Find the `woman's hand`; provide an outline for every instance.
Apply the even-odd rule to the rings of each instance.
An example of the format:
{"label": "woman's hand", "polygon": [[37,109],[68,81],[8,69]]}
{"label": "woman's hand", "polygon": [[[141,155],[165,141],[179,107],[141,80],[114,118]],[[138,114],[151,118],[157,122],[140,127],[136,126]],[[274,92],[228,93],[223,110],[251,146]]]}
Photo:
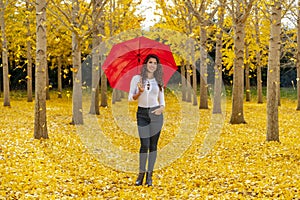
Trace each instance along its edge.
{"label": "woman's hand", "polygon": [[144,92],[144,88],[142,84],[141,84],[139,81],[137,85],[138,87],[138,94],[137,92],[134,96],[133,94],[133,99],[135,100],[139,99],[138,98],[141,94],[142,93]]}
{"label": "woman's hand", "polygon": [[139,81],[137,85],[140,93],[144,92],[144,90],[145,90],[143,86]]}
{"label": "woman's hand", "polygon": [[156,115],[161,115],[162,114],[164,110],[164,106],[160,106],[160,107],[156,109],[151,112],[152,113]]}

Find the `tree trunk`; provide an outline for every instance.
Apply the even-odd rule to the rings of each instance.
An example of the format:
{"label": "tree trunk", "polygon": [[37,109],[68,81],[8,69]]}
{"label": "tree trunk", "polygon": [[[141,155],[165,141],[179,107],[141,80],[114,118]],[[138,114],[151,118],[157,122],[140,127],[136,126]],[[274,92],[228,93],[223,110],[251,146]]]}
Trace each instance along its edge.
{"label": "tree trunk", "polygon": [[113,105],[115,102],[120,102],[121,100],[121,91],[117,89],[113,89],[112,101]]}
{"label": "tree trunk", "polygon": [[187,96],[186,101],[188,102],[192,102],[191,97],[191,88],[190,90],[191,86],[191,68],[189,63],[187,63],[186,66],[186,70],[187,84],[186,93],[187,91]]}
{"label": "tree trunk", "polygon": [[116,101],[120,102],[121,100],[122,94],[123,93],[119,90],[118,89],[116,94],[117,94],[116,98],[117,96]]}
{"label": "tree trunk", "polygon": [[60,56],[57,57],[58,63],[58,70],[57,74],[58,84],[58,98],[62,98],[62,57]]}
{"label": "tree trunk", "polygon": [[193,97],[193,105],[196,106],[198,105],[197,96],[197,80],[196,65],[195,66],[194,61],[192,67],[193,73],[192,71],[193,75],[193,94],[194,92]]}
{"label": "tree trunk", "polygon": [[[207,29],[207,24],[212,16],[209,16],[206,12],[207,8],[210,3],[211,2],[203,1],[203,2],[199,4],[195,3],[192,1],[186,1],[188,0],[184,1],[185,5],[188,9],[188,11],[194,15],[197,19],[200,25],[200,78],[200,98],[199,109],[208,109],[208,93],[207,76],[208,78],[207,69],[207,50],[206,52],[207,46],[207,34],[206,27]],[[214,11],[210,14],[213,15],[215,11]],[[189,101],[189,99],[186,100]],[[200,5],[199,7],[197,6]]]}
{"label": "tree trunk", "polygon": [[103,74],[102,72],[101,77],[101,107],[106,107],[108,106],[107,91],[107,78],[104,72]]}
{"label": "tree trunk", "polygon": [[[259,104],[263,103],[262,85],[262,75],[260,63],[258,63],[257,68],[257,103]],[[257,59],[260,59],[260,53],[255,54],[257,55]]]}
{"label": "tree trunk", "polygon": [[34,139],[48,138],[47,122],[46,117],[46,80],[47,58],[47,52],[46,45],[47,47],[46,28],[46,7],[47,3],[43,0],[36,0],[36,34],[37,38],[36,39],[36,57],[35,90],[35,111],[34,134]]}
{"label": "tree trunk", "polygon": [[100,79],[99,68],[99,53],[96,52],[98,48],[97,47],[99,43],[99,38],[93,38],[93,43],[92,62],[92,90],[91,97],[90,114],[94,114],[98,115],[100,114],[99,103],[99,83]]}
{"label": "tree trunk", "polygon": [[[257,103],[263,103],[262,85],[262,81],[261,64],[261,55],[260,50],[257,50],[256,53],[256,59],[257,77]],[[255,21],[256,39],[256,43],[260,48],[260,31],[259,26],[260,26],[259,22],[258,11],[258,7],[256,4],[255,9]]]}
{"label": "tree trunk", "polygon": [[50,100],[50,95],[49,88],[50,90],[49,83],[49,73],[48,69],[49,71],[48,66],[46,66],[46,100]]}
{"label": "tree trunk", "polygon": [[297,61],[296,65],[297,71],[297,77],[296,79],[297,83],[296,81],[297,87],[297,106],[296,110],[300,111],[300,0],[298,0],[298,11],[297,16],[298,14],[297,19]]}
{"label": "tree trunk", "polygon": [[[207,37],[207,33],[206,28],[202,25],[201,24],[200,31],[201,31],[200,38],[200,50],[201,54],[200,59],[200,102],[199,109],[208,109],[208,93],[207,76],[208,78],[207,69],[207,53],[206,49]],[[206,10],[203,10],[203,14],[204,12]]]}
{"label": "tree trunk", "polygon": [[3,1],[4,0],[0,0],[0,24],[1,28],[2,52],[2,58],[3,76],[3,84],[4,102],[3,106],[10,106],[10,97],[9,78],[8,57],[8,51],[6,35],[5,30],[5,7]]}
{"label": "tree trunk", "polygon": [[[277,77],[277,81],[278,85],[277,89],[278,91],[277,92],[277,96],[278,106],[281,106],[281,99],[280,84],[280,59],[279,62],[279,68],[277,70],[277,75],[276,73]],[[280,57],[280,54],[279,55]]]}
{"label": "tree trunk", "polygon": [[214,70],[215,70],[214,90],[213,105],[213,114],[218,114],[222,113],[221,102],[222,81],[222,48],[223,40],[222,42],[223,36],[223,32],[224,14],[224,10],[225,4],[224,0],[220,0],[220,8],[218,14],[217,32],[216,37],[216,53]]}
{"label": "tree trunk", "polygon": [[182,92],[182,101],[186,101],[186,87],[187,89],[186,84],[186,79],[187,81],[186,76],[186,74],[185,65],[183,61],[181,61],[181,69],[180,67],[181,71],[181,76]]}
{"label": "tree trunk", "polygon": [[93,38],[92,42],[93,46],[92,57],[92,93],[91,100],[90,113],[99,115],[100,114],[99,103],[99,88],[100,74],[101,68],[100,55],[101,57],[100,53],[100,46],[102,39],[99,35],[100,33],[104,35],[104,24],[102,20],[101,21],[102,11],[100,13],[99,9],[101,1],[99,0],[94,0],[93,3],[93,14],[92,12],[93,18],[93,24],[94,22],[93,29]]}
{"label": "tree trunk", "polygon": [[244,81],[244,47],[245,27],[245,23],[239,19],[235,19],[234,30],[235,30],[234,47],[235,58],[234,61],[233,87],[232,92],[232,111],[230,123],[233,124],[237,124],[246,123],[244,119],[243,107]]}
{"label": "tree trunk", "polygon": [[193,105],[196,106],[198,105],[197,96],[197,72],[196,68],[195,51],[195,47],[194,40],[190,39],[189,42],[189,46],[191,62],[192,78],[193,97]]}
{"label": "tree trunk", "polygon": [[249,43],[245,42],[245,52],[246,50],[245,54],[246,58],[245,69],[245,77],[246,93],[246,101],[249,102],[251,101],[251,95],[250,91],[251,93],[250,86],[250,69],[249,52]]}
{"label": "tree trunk", "polygon": [[[26,76],[27,82],[27,102],[31,102],[33,101],[32,90],[32,56],[31,52],[32,50],[31,43],[29,39],[31,37],[30,22],[28,16],[26,19],[27,37],[26,44],[27,48],[26,52],[27,58],[27,78]],[[32,12],[32,8],[31,10],[29,3],[29,0],[26,0],[26,7],[27,11]]]}
{"label": "tree trunk", "polygon": [[99,90],[100,68],[99,63],[100,65],[99,54],[100,50],[99,49],[99,45],[101,41],[101,37],[99,37],[99,33],[100,33],[99,27],[100,23],[99,18],[97,18],[98,13],[97,12],[98,2],[99,1],[95,0],[93,2],[93,23],[94,21],[93,29],[92,38],[93,36],[92,43],[93,48],[92,53],[92,86],[91,97],[90,114],[94,114],[98,115],[100,114],[99,103]]}
{"label": "tree trunk", "polygon": [[[72,105],[73,103],[72,112],[73,116],[72,117],[72,124],[78,125],[83,123],[82,99],[82,85],[81,54],[81,41],[79,37],[78,33],[73,32],[72,35],[72,54],[73,70],[72,68],[73,76],[73,84]],[[72,3],[73,7],[72,8],[72,18],[74,26],[78,28],[79,24],[79,18],[78,20],[79,12],[79,4],[78,0],[73,0]]]}
{"label": "tree trunk", "polygon": [[113,89],[112,94],[112,104],[115,104],[116,102],[116,100],[117,96],[116,98],[117,94],[117,93],[116,89]]}
{"label": "tree trunk", "polygon": [[281,42],[280,38],[281,30],[281,5],[280,1],[275,1],[272,6],[271,23],[271,32],[269,50],[268,64],[267,85],[267,130],[266,141],[279,141],[279,133],[278,112],[278,90],[279,84],[278,79],[278,75],[280,67],[280,48]]}
{"label": "tree trunk", "polygon": [[[300,110],[300,63],[299,63],[300,61],[298,61],[297,66],[297,106],[296,110]],[[299,54],[298,56],[300,57]],[[298,50],[299,52],[299,49]]]}
{"label": "tree trunk", "polygon": [[125,92],[124,91],[120,91],[120,97],[121,99],[125,98]]}
{"label": "tree trunk", "polygon": [[[101,87],[101,101],[100,106],[103,107],[107,107],[108,105],[107,88],[107,78],[104,72],[100,66],[100,70],[101,84],[100,83]],[[100,65],[102,66],[103,63],[105,59],[105,56],[101,54],[100,59],[101,57],[101,60]]]}

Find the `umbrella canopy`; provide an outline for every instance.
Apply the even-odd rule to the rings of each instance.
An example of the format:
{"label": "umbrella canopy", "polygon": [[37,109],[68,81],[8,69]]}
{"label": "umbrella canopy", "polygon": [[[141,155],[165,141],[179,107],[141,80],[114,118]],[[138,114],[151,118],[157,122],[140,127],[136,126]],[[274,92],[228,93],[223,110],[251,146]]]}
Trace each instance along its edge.
{"label": "umbrella canopy", "polygon": [[111,87],[117,89],[122,90],[128,92],[130,88],[130,82],[132,77],[137,74],[140,74],[142,66],[142,63],[146,57],[150,54],[154,54],[158,56],[160,60],[162,67],[163,71],[164,87],[177,69],[177,67],[172,53],[169,46],[151,39],[142,36],[123,42],[119,43],[113,46],[105,61],[102,66],[102,70],[103,69],[107,77]]}

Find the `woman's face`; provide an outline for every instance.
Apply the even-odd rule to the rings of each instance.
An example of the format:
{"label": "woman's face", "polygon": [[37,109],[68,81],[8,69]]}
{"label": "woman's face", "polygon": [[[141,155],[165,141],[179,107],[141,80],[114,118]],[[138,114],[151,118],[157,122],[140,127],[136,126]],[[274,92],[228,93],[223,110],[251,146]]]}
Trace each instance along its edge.
{"label": "woman's face", "polygon": [[157,67],[157,62],[155,58],[150,58],[147,63],[147,68],[148,72],[153,73],[156,71]]}

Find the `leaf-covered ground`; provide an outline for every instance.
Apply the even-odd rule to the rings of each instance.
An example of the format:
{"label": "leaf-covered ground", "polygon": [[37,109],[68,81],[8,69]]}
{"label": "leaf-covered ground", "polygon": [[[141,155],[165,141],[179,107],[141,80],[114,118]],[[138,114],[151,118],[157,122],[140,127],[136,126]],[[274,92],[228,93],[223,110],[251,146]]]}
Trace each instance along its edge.
{"label": "leaf-covered ground", "polygon": [[[176,133],[187,133],[196,131],[195,137],[191,144],[173,161],[159,168],[153,174],[154,187],[134,186],[137,173],[131,170],[118,170],[118,163],[113,163],[113,157],[110,161],[110,166],[100,160],[104,159],[103,145],[109,144],[122,150],[137,155],[139,144],[138,138],[126,133],[134,123],[134,105],[129,104],[129,116],[131,120],[123,119],[117,103],[106,108],[100,108],[101,115],[94,118],[101,127],[102,136],[110,141],[104,144],[97,131],[97,127],[89,126],[78,127],[68,124],[71,120],[71,98],[57,99],[54,94],[47,103],[47,116],[49,136],[48,140],[33,140],[34,103],[28,103],[25,98],[11,98],[11,108],[5,107],[0,108],[0,199],[300,199],[300,130],[299,126],[300,112],[295,110],[296,106],[296,100],[282,99],[282,104],[279,109],[280,127],[280,143],[274,142],[265,142],[266,134],[266,104],[258,104],[254,102],[245,102],[244,107],[244,113],[247,124],[237,125],[229,125],[231,104],[227,100],[225,119],[224,123],[218,124],[222,119],[211,115],[211,110],[200,110],[198,115],[192,112],[187,113],[191,116],[199,116],[199,125],[191,128],[181,123],[186,115],[182,114],[183,107],[170,97],[167,97],[168,106],[165,115],[165,125],[159,143],[159,150],[168,149],[168,145],[176,138]],[[137,161],[135,156],[132,160],[128,160],[128,166]],[[180,144],[186,144],[180,140],[176,145],[180,148]]]}

